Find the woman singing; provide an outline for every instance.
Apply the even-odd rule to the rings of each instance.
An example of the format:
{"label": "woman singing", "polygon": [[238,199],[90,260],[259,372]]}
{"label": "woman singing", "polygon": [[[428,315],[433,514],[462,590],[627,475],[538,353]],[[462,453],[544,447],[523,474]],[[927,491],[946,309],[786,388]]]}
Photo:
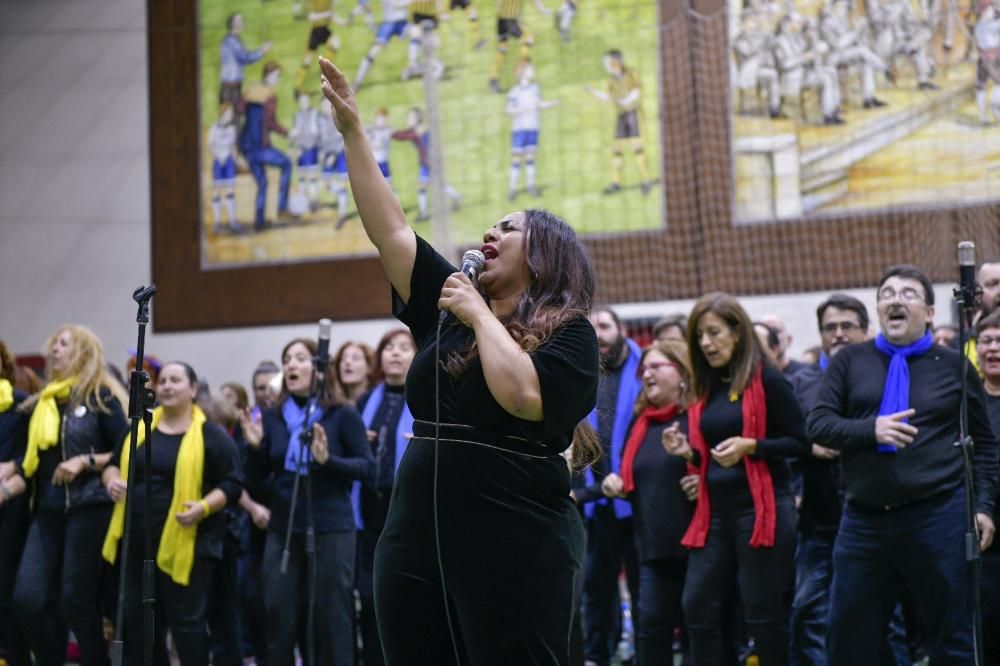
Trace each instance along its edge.
{"label": "woman singing", "polygon": [[[580,465],[589,461],[597,445],[593,430],[574,431],[595,404],[598,366],[597,337],[587,319],[594,292],[594,271],[570,225],[544,210],[508,214],[484,233],[485,267],[479,278],[479,288],[412,231],[373,157],[360,122],[354,94],[340,70],[322,59],[323,92],[333,105],[336,124],[344,137],[353,194],[363,223],[393,287],[394,313],[411,330],[419,348],[406,381],[407,402],[415,420],[413,437],[398,470],[386,525],[376,551],[374,574],[376,611],[387,664],[564,664],[567,660],[574,585],[583,551],[583,526],[569,494],[570,471],[561,453],[573,443]],[[439,329],[440,309],[451,313]]]}
{"label": "woman singing", "polygon": [[[298,642],[301,655],[309,655],[307,615],[310,586],[315,591],[315,665],[348,664],[353,660],[354,576],[356,533],[350,495],[352,481],[371,478],[372,460],[363,422],[354,407],[334,400],[334,373],[328,373],[326,383],[316,399],[310,397],[313,380],[313,359],[318,349],[314,340],[296,337],[282,349],[282,391],[276,406],[265,411],[261,420],[244,411],[240,421],[249,447],[247,474],[252,484],[270,484],[272,500],[262,567],[265,611],[267,620],[267,666],[290,666],[295,663],[294,650]],[[282,573],[282,560],[296,474],[300,475],[287,570]],[[310,512],[315,532],[316,581],[310,581],[306,538]],[[306,475],[311,486],[311,503],[305,487]],[[304,443],[300,433],[311,432]]]}
{"label": "woman singing", "polygon": [[14,596],[15,609],[39,666],[64,664],[67,624],[76,637],[85,666],[109,663],[98,599],[103,568],[100,536],[106,530],[113,505],[101,482],[100,472],[107,465],[127,426],[122,406],[127,400],[122,387],[106,371],[102,344],[90,330],[80,325],[65,325],[44,346],[49,382],[41,393],[25,400],[20,409],[31,410],[26,451],[13,482],[23,489],[22,479],[35,479],[34,516],[18,572]]}
{"label": "woman singing", "polygon": [[154,582],[158,618],[155,623],[154,664],[169,665],[166,638],[168,629],[182,666],[209,665],[209,638],[205,623],[213,572],[221,563],[226,524],[221,509],[239,499],[243,486],[236,445],[220,426],[208,421],[194,401],[197,390],[197,377],[190,365],[172,361],[161,367],[155,389],[159,407],[153,410],[151,436],[151,470],[145,468],[145,428],[140,425],[133,479],[129,479],[130,438],[125,436],[111,464],[102,473],[108,495],[117,503],[103,544],[103,557],[113,564],[118,556],[119,542],[124,533],[126,487],[130,482],[134,484],[131,531],[127,560],[124,637],[125,652],[131,663],[140,663],[144,636],[142,596],[145,528],[145,492],[150,493],[151,513],[149,519],[157,568]]}
{"label": "woman singing", "polygon": [[602,490],[608,497],[625,496],[632,502],[634,517],[634,532],[640,563],[639,584],[637,657],[642,665],[673,664],[673,637],[675,628],[682,626],[681,603],[687,565],[687,551],[680,543],[693,513],[692,500],[697,494],[697,476],[688,476],[685,462],[667,453],[663,447],[664,432],[687,432],[686,408],[691,401],[691,375],[687,346],[682,342],[673,340],[654,343],[643,351],[638,369],[643,386],[622,458],[621,476],[609,473],[602,482]]}
{"label": "woman singing", "polygon": [[683,603],[694,664],[714,666],[722,662],[723,641],[720,632],[724,605],[735,580],[743,603],[747,635],[754,641],[761,666],[784,666],[788,661],[788,640],[785,600],[795,548],[795,513],[786,458],[809,455],[810,450],[804,430],[804,418],[791,387],[779,371],[765,363],[765,355],[747,313],[732,296],[712,292],[697,301],[689,318],[688,335],[696,402],[689,411],[687,437],[677,428],[664,433],[664,447],[687,460],[699,472],[700,484],[695,513],[682,542],[690,551]]}

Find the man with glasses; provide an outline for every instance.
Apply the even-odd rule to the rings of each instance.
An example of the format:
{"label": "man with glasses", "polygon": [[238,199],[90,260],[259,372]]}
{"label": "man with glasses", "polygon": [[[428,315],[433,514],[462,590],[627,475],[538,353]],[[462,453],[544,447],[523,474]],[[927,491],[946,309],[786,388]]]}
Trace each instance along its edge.
{"label": "man with glasses", "polygon": [[[830,362],[807,425],[811,440],[840,451],[847,498],[833,554],[834,570],[826,650],[828,663],[835,665],[878,664],[890,619],[905,584],[926,631],[931,664],[973,662],[971,577],[965,551],[966,524],[962,454],[954,445],[959,433],[961,366],[959,353],[934,345],[929,329],[934,316],[934,294],[929,279],[913,265],[896,265],[884,272],[877,291],[877,312],[881,331],[875,340],[843,348]],[[997,469],[997,446],[987,417],[984,393],[971,367],[966,377],[970,391],[968,405],[970,433],[975,442],[973,492],[980,549],[989,548],[995,528],[992,520]]]}
{"label": "man with glasses", "polygon": [[[1000,312],[995,312],[979,320],[975,327],[977,353],[983,378],[988,413],[994,435],[1000,437]],[[983,553],[982,563],[981,594],[982,616],[983,626],[992,628],[1000,626],[1000,544],[995,540],[992,546]],[[985,663],[991,664],[1000,662],[1000,635],[994,631],[986,631],[984,637],[984,647]],[[1000,518],[995,505],[994,510],[994,524]],[[996,267],[1000,271],[1000,261]]]}

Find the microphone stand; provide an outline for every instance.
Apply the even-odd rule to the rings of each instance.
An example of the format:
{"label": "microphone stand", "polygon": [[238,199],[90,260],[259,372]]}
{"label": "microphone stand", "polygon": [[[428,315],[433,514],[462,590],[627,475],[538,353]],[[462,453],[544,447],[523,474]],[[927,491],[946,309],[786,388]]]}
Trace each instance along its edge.
{"label": "microphone stand", "polygon": [[969,389],[967,380],[970,364],[966,349],[970,336],[969,329],[976,301],[976,289],[961,285],[954,289],[954,297],[959,307],[959,348],[961,355],[961,367],[959,437],[954,446],[959,447],[962,453],[964,475],[966,524],[965,545],[966,559],[970,565],[970,573],[973,595],[973,641],[975,666],[983,665],[983,643],[980,594],[981,563],[978,533],[975,515],[973,458],[974,452],[974,441],[969,433],[968,420],[968,393]]}
{"label": "microphone stand", "polygon": [[296,468],[280,570],[283,575],[287,572],[300,480],[304,478],[307,523],[305,543],[308,582],[307,623],[306,644],[307,666],[316,666],[315,657],[315,602],[317,573],[315,551],[315,531],[313,511],[311,473],[309,467],[313,459],[311,454],[312,430],[309,424],[317,408],[318,398],[325,385],[326,363],[316,355],[313,359],[314,370],[304,425],[299,435],[300,441],[299,455],[296,461]]}
{"label": "microphone stand", "polygon": [[[132,295],[138,306],[137,320],[138,332],[135,368],[130,376],[129,393],[129,417],[131,424],[130,432],[128,482],[126,490],[124,529],[119,557],[119,581],[115,625],[115,635],[112,647],[112,666],[123,666],[123,634],[128,557],[131,539],[132,501],[134,494],[136,455],[139,421],[144,422],[145,432],[144,462],[147,475],[152,468],[151,455],[151,433],[152,409],[155,399],[153,392],[145,387],[151,376],[143,370],[145,329],[149,321],[149,302],[158,289],[152,284],[147,287],[138,287]],[[144,621],[143,664],[153,664],[155,586],[151,523],[151,498],[148,481],[144,486],[144,551],[142,597]]]}

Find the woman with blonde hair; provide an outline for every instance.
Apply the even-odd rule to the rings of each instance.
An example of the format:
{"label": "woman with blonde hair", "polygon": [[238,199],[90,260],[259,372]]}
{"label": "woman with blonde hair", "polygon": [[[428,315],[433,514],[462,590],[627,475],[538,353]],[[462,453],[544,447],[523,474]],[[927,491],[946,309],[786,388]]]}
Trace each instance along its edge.
{"label": "woman with blonde hair", "polygon": [[128,426],[122,406],[128,401],[122,386],[107,373],[102,345],[94,333],[84,326],[71,324],[60,327],[44,346],[48,382],[40,393],[25,400],[19,409],[30,414],[27,447],[16,474],[5,483],[14,496],[25,490],[29,481],[34,481],[34,513],[15,586],[14,606],[38,666],[63,664],[66,641],[66,626],[74,632],[81,652],[81,663],[87,666],[108,664],[107,644],[104,640],[99,598],[102,568],[100,540],[93,537],[106,529],[113,506],[99,477]]}

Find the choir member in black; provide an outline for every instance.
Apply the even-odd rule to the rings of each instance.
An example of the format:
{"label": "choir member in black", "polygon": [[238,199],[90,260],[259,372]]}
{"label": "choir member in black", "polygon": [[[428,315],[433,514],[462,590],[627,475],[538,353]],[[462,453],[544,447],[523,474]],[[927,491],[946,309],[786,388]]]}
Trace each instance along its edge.
{"label": "choir member in black", "polygon": [[[577,427],[595,405],[598,368],[598,342],[588,319],[595,279],[584,249],[569,224],[543,210],[510,213],[485,232],[483,251],[487,259],[477,287],[414,233],[372,156],[347,78],[328,61],[322,58],[323,92],[333,105],[337,126],[344,136],[353,194],[365,229],[377,249],[393,289],[394,312],[412,331],[419,348],[407,378],[406,395],[415,420],[414,435],[398,470],[386,524],[377,548],[374,575],[376,611],[387,664],[566,664],[575,585],[583,550],[583,527],[569,494],[570,470],[561,453],[573,443],[576,463],[589,462],[598,442],[587,424]],[[438,339],[439,308],[449,312]]]}
{"label": "choir member in black", "polygon": [[[934,317],[934,293],[928,277],[911,265],[890,266],[879,282],[877,304],[881,332],[874,341],[848,347],[833,357],[808,420],[811,440],[840,452],[847,497],[833,554],[833,577],[827,645],[828,664],[874,664],[883,644],[889,619],[904,586],[912,597],[928,639],[927,649],[932,664],[973,662],[970,572],[964,546],[966,527],[962,453],[957,448],[961,369],[959,353],[934,345],[929,329]],[[984,392],[971,366],[968,373],[970,433],[974,440],[974,498],[981,548],[986,549],[994,536],[992,519],[997,468],[997,447],[986,412]]]}
{"label": "choir member in black", "polygon": [[[15,459],[23,457],[27,442],[28,416],[17,409],[28,395],[15,388],[17,367],[14,356],[6,344],[0,339],[0,659],[15,666],[31,663],[28,646],[14,614],[12,600],[16,575],[30,524],[29,497],[20,490],[24,480],[19,477],[13,478],[16,471]],[[14,496],[15,485],[20,495]]]}
{"label": "choir member in black", "polygon": [[[327,380],[316,398],[310,398],[316,342],[310,339],[295,338],[282,349],[283,384],[277,405],[265,411],[262,419],[245,412],[240,420],[249,448],[247,472],[252,484],[269,483],[272,489],[271,512],[262,566],[268,645],[268,666],[289,666],[294,663],[294,647],[298,644],[301,655],[309,656],[307,614],[310,586],[315,592],[314,646],[317,664],[347,664],[353,659],[355,524],[350,498],[352,481],[369,479],[374,466],[363,423],[355,408],[334,399],[334,373],[327,373]],[[305,490],[305,479],[300,479],[287,572],[280,571],[296,473],[310,478],[312,502],[310,507]],[[306,535],[310,512],[315,532],[316,581],[310,581],[306,547]],[[312,432],[311,442],[305,447],[300,434],[305,428]]]}
{"label": "choir member in black", "polygon": [[355,484],[355,508],[360,511],[359,520],[360,527],[356,579],[357,588],[360,596],[360,624],[365,666],[379,666],[384,663],[374,610],[372,570],[376,545],[385,523],[395,474],[409,441],[412,437],[413,417],[406,404],[404,393],[406,376],[416,351],[415,343],[408,329],[398,328],[387,332],[376,347],[373,374],[377,381],[375,387],[363,395],[358,402],[375,461],[375,471],[371,483]]}
{"label": "choir member in black", "polygon": [[686,409],[691,400],[691,374],[686,343],[673,340],[656,342],[643,351],[638,370],[643,386],[622,458],[621,475],[608,474],[601,485],[608,496],[626,496],[633,505],[634,533],[640,566],[639,584],[637,657],[640,665],[674,664],[673,644],[674,630],[683,625],[681,605],[687,562],[687,552],[680,542],[691,520],[696,489],[692,489],[690,498],[681,485],[688,473],[685,461],[667,453],[663,445],[664,432],[671,429],[687,432]]}
{"label": "choir member in black", "polygon": [[30,411],[27,448],[12,482],[24,489],[23,480],[34,480],[33,518],[17,575],[14,596],[14,607],[38,666],[63,664],[68,626],[76,637],[84,666],[109,663],[103,631],[100,603],[103,565],[99,535],[106,529],[113,505],[99,478],[127,426],[122,406],[127,400],[122,386],[107,373],[101,341],[87,328],[73,324],[61,327],[44,345],[48,383],[40,393],[25,400],[19,409]]}
{"label": "choir member in black", "polygon": [[[102,474],[108,495],[117,503],[103,543],[103,557],[113,565],[120,555],[128,562],[123,633],[128,663],[140,664],[144,643],[142,591],[146,524],[150,526],[155,556],[155,611],[154,662],[163,666],[170,664],[165,637],[169,631],[182,666],[209,665],[210,644],[206,621],[213,572],[221,563],[226,526],[222,509],[238,500],[242,489],[242,477],[235,443],[220,426],[207,420],[205,414],[194,402],[198,387],[197,375],[188,364],[176,361],[165,364],[159,372],[155,389],[158,406],[153,410],[151,442],[145,442],[145,428],[140,425],[133,479],[129,476],[130,436],[124,436],[112,461]],[[131,482],[132,518],[128,552],[120,554],[124,532],[126,491]],[[151,445],[152,469],[146,470],[144,445]],[[146,517],[144,496],[150,494],[151,513]]]}
{"label": "choir member in black", "polygon": [[[1000,312],[994,312],[977,322],[975,330],[977,356],[982,373],[986,399],[986,406],[994,437],[1000,437]],[[983,554],[981,588],[982,625],[984,629],[984,663],[993,666],[1000,664],[1000,634],[993,629],[1000,626],[1000,546],[995,539],[992,544]],[[996,503],[994,509],[994,525],[1000,518],[1000,512]],[[1000,496],[1000,483],[994,497]]]}
{"label": "choir member in black", "polygon": [[694,664],[716,665],[722,663],[721,621],[727,595],[736,580],[744,610],[745,627],[762,666],[787,665],[789,641],[785,600],[795,549],[795,510],[786,458],[808,455],[802,412],[786,378],[769,363],[746,313],[733,296],[714,292],[699,299],[690,315],[688,334],[696,402],[689,410],[687,437],[678,429],[667,431],[663,440],[667,450],[688,460],[702,477],[695,512],[682,543],[691,549],[683,602]]}

